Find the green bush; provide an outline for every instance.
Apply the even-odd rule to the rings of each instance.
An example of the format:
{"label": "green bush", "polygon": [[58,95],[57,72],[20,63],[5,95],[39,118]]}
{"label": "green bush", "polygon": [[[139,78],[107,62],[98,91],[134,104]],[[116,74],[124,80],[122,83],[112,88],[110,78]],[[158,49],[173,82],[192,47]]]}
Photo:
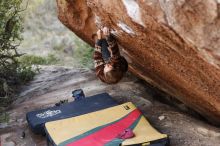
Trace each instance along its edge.
{"label": "green bush", "polygon": [[[19,0],[13,0],[7,1],[5,0],[0,2],[0,10],[1,8],[0,19],[0,48],[0,96],[1,98],[6,97],[11,94],[9,86],[16,82],[17,78],[17,72],[16,72],[18,65],[17,59],[16,58],[20,56],[17,51],[16,49],[22,39],[21,40],[20,34],[22,30],[21,19],[20,15],[19,14],[21,1]],[[6,86],[8,87],[6,90]]]}
{"label": "green bush", "polygon": [[47,55],[49,56],[44,57],[32,55],[25,55],[19,58],[20,63],[27,66],[36,65],[43,65],[56,64],[59,60],[52,54]]}
{"label": "green bush", "polygon": [[16,89],[20,84],[33,78],[34,75],[36,70],[31,68],[30,66],[25,66],[20,64],[18,60],[18,58],[23,55],[18,53],[17,48],[22,40],[21,33],[23,29],[22,22],[22,18],[20,14],[23,11],[20,6],[21,6],[22,0],[2,0],[4,1],[0,1],[0,11],[1,9],[0,16],[0,107],[5,106],[7,106],[12,100],[13,102],[13,96]]}
{"label": "green bush", "polygon": [[17,71],[20,85],[21,83],[25,83],[33,79],[37,72],[39,72],[39,68],[36,66],[35,70],[32,66],[24,65],[21,64],[18,68]]}
{"label": "green bush", "polygon": [[0,113],[0,123],[5,123],[9,122],[9,114],[5,113]]}

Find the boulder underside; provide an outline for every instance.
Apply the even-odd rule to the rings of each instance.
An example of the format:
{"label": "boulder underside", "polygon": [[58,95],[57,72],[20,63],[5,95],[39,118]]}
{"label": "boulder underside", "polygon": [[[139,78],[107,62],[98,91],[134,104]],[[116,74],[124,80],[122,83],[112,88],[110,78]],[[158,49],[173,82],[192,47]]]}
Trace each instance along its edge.
{"label": "boulder underside", "polygon": [[57,0],[58,12],[58,16],[61,22],[77,35],[92,46],[94,46],[94,41],[92,37],[99,27],[103,26],[107,26],[111,28],[111,32],[116,36],[120,46],[122,54],[125,56],[129,63],[129,70],[136,75],[153,85],[173,96],[202,115],[213,124],[220,125],[220,4],[218,0],[175,0],[171,1],[163,0],[150,0],[146,1],[140,0]]}

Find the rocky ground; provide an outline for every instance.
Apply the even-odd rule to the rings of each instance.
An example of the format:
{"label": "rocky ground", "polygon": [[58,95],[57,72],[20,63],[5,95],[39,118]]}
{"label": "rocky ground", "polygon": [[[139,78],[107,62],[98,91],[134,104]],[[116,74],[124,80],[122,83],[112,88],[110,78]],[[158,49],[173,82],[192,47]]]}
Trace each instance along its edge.
{"label": "rocky ground", "polygon": [[[29,111],[41,108],[52,106],[60,100],[65,99],[72,100],[71,95],[71,91],[78,88],[82,88],[87,96],[103,92],[107,92],[111,95],[120,103],[131,101],[140,108],[140,109],[152,124],[155,127],[160,131],[169,135],[172,146],[220,146],[220,128],[215,127],[208,124],[200,119],[195,118],[188,114],[182,112],[177,109],[157,100],[159,95],[152,91],[152,87],[150,87],[138,79],[129,74],[119,83],[115,85],[107,85],[97,80],[93,71],[84,69],[76,69],[51,66],[46,66],[41,69],[40,75],[39,73],[32,82],[21,88],[20,98],[13,104],[7,112],[9,115],[9,123],[0,123],[0,131],[1,141],[3,146],[42,146],[46,145],[45,137],[34,135],[29,129],[24,115]],[[27,136],[22,140],[21,136],[24,130]]]}

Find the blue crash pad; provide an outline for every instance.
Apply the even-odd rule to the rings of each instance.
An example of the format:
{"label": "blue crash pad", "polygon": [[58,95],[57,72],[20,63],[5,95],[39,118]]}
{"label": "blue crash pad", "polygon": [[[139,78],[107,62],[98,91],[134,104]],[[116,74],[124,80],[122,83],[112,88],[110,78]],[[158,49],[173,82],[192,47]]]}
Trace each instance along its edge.
{"label": "blue crash pad", "polygon": [[114,101],[110,95],[106,93],[101,93],[103,94],[98,94],[93,96],[87,97],[83,100],[75,101],[58,106],[38,110],[29,112],[26,114],[26,118],[29,126],[35,134],[40,134],[44,135],[45,133],[44,126],[46,122],[73,117],[88,113],[107,108],[118,105],[116,101]]}

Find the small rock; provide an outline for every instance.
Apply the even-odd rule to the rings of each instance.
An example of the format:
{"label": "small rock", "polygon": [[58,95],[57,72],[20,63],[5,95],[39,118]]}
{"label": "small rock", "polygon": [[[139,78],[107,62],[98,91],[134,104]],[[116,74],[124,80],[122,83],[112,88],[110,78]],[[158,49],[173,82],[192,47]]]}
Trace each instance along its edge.
{"label": "small rock", "polygon": [[218,132],[212,131],[214,130],[209,130],[205,128],[201,127],[197,128],[197,131],[201,134],[205,136],[212,137],[220,137],[220,133]]}
{"label": "small rock", "polygon": [[23,119],[19,119],[18,118],[17,123],[20,125],[24,124],[24,122],[27,122]]}
{"label": "small rock", "polygon": [[219,137],[220,139],[220,133],[218,132],[213,131],[209,131],[209,136],[212,137]]}
{"label": "small rock", "polygon": [[198,127],[200,128],[197,128],[197,131],[201,134],[207,136],[208,134],[208,129],[202,127]]}
{"label": "small rock", "polygon": [[24,139],[26,135],[24,131],[23,131],[21,135],[21,139]]}
{"label": "small rock", "polygon": [[158,118],[160,121],[165,119],[165,116],[159,116]]}

